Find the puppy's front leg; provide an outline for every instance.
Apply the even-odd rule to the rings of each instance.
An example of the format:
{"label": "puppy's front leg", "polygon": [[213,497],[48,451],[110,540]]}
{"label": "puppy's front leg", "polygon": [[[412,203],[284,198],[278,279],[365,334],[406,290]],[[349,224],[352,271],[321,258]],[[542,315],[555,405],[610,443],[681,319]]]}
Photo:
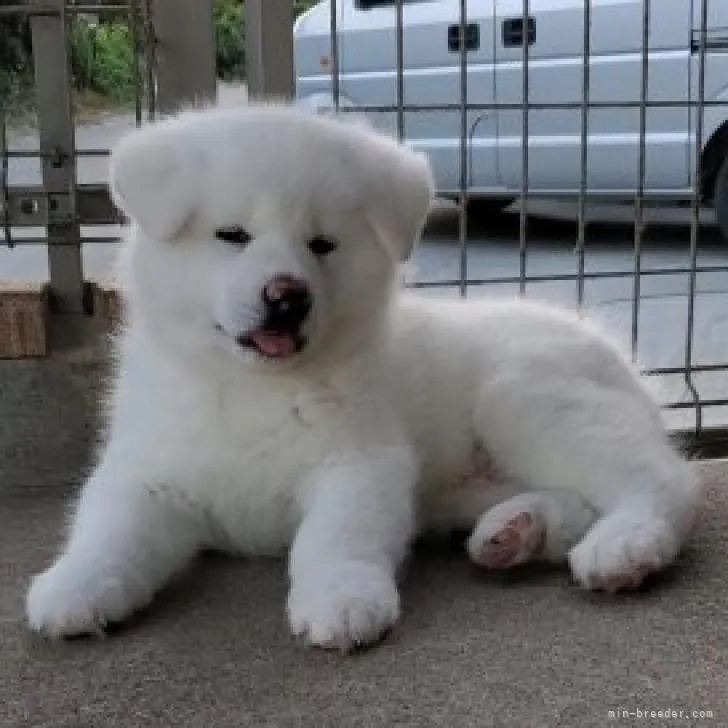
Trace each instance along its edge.
{"label": "puppy's front leg", "polygon": [[291,589],[288,602],[288,613],[293,633],[315,646],[346,650],[375,641],[394,624],[399,615],[399,597],[395,580],[396,571],[406,553],[413,531],[413,508],[415,469],[411,455],[407,449],[383,448],[340,458],[317,473],[303,488],[304,516],[290,553]]}
{"label": "puppy's front leg", "polygon": [[160,493],[144,485],[146,478],[133,467],[125,467],[123,462],[106,462],[98,468],[84,488],[73,520],[69,539],[63,553],[50,568],[34,578],[25,603],[30,627],[50,637],[59,638],[101,632],[107,623],[120,621],[148,603],[159,588],[192,558],[199,544],[200,534],[195,522]]}

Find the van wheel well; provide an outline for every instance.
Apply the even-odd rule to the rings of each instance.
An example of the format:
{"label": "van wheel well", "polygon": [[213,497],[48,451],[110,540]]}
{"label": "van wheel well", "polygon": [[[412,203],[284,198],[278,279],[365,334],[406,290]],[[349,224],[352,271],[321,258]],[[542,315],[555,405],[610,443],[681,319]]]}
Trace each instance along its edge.
{"label": "van wheel well", "polygon": [[728,155],[728,120],[715,131],[702,152],[701,167],[701,198],[704,202],[712,203],[714,195],[717,175],[724,161]]}

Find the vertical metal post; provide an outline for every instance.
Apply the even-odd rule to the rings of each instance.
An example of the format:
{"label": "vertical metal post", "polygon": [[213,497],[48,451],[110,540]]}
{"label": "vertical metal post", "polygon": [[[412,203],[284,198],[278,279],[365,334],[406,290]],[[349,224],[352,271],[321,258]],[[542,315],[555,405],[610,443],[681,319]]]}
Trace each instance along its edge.
{"label": "vertical metal post", "polygon": [[702,163],[701,159],[705,132],[704,121],[706,82],[706,60],[708,13],[708,0],[701,0],[700,14],[698,58],[697,101],[695,108],[695,174],[693,182],[693,193],[691,203],[690,238],[690,269],[688,281],[688,298],[687,325],[685,344],[685,382],[695,408],[695,434],[701,436],[703,425],[703,406],[699,392],[693,377],[694,362],[695,312],[697,289],[697,269],[699,248]]}
{"label": "vertical metal post", "polygon": [[136,126],[140,126],[143,119],[143,82],[141,70],[140,56],[144,53],[144,49],[141,39],[141,35],[140,28],[142,21],[141,9],[139,5],[139,0],[129,0],[127,19],[133,47],[134,102]]}
{"label": "vertical metal post", "polygon": [[293,45],[292,25],[293,21],[293,6],[291,0],[246,0],[245,5],[246,49],[246,74],[248,82],[248,93],[251,98],[274,97],[281,99],[290,99],[294,96]]}
{"label": "vertical metal post", "polygon": [[144,62],[145,90],[147,98],[147,117],[149,121],[154,121],[157,113],[157,92],[155,80],[156,72],[155,35],[153,24],[152,0],[144,0],[142,5]]}
{"label": "vertical metal post", "polygon": [[403,0],[395,0],[395,43],[396,65],[396,105],[397,109],[396,116],[397,136],[401,143],[405,138],[405,131],[404,98],[405,94],[404,79],[404,15]]}
{"label": "vertical metal post", "polygon": [[591,69],[591,24],[592,0],[585,0],[583,30],[582,85],[581,130],[581,153],[580,162],[581,170],[578,201],[578,223],[576,251],[577,257],[577,305],[580,312],[584,304],[585,284],[585,258],[587,221],[586,220],[586,194],[588,183],[589,110],[590,97]]}
{"label": "vertical metal post", "polygon": [[460,45],[459,70],[460,76],[460,121],[459,156],[460,160],[459,193],[459,214],[458,235],[460,283],[459,292],[461,297],[465,297],[467,293],[468,265],[468,248],[467,244],[468,226],[468,206],[469,192],[468,159],[469,155],[468,138],[468,61],[466,49],[467,5],[466,0],[459,0],[459,23]]}
{"label": "vertical metal post", "polygon": [[636,361],[638,357],[640,327],[642,260],[642,248],[644,228],[644,197],[646,182],[646,163],[647,107],[649,99],[648,91],[649,87],[649,52],[651,13],[651,0],[643,0],[642,15],[641,82],[640,87],[638,181],[635,208],[633,271],[632,318],[631,343],[632,358]]}
{"label": "vertical metal post", "polygon": [[[340,76],[338,24],[338,20],[339,8],[337,0],[330,0],[330,36],[331,58],[332,88],[332,96],[335,110],[338,114],[340,110]],[[291,95],[295,95],[295,89],[292,89]]]}
{"label": "vertical metal post", "polygon": [[76,186],[75,144],[71,94],[71,77],[66,40],[65,0],[30,0],[30,4],[53,10],[40,15],[30,15],[34,60],[39,142],[42,159],[42,184],[47,197],[48,220],[47,225],[50,289],[54,307],[57,311],[67,313],[81,313],[83,309],[83,297],[84,289],[80,227],[76,214]]}
{"label": "vertical metal post", "polygon": [[519,228],[519,294],[523,296],[526,292],[526,283],[528,248],[528,228],[529,176],[529,94],[530,90],[529,75],[530,65],[528,35],[528,23],[530,16],[530,0],[523,0],[522,5],[523,43],[521,58],[522,62],[522,161]]}
{"label": "vertical metal post", "polygon": [[7,130],[5,113],[0,107],[0,214],[2,233],[2,243],[9,248],[13,247],[10,224],[8,190],[9,162],[7,146]]}
{"label": "vertical metal post", "polygon": [[177,111],[182,107],[214,101],[216,97],[216,46],[213,16],[213,0],[152,0],[152,19],[155,36],[156,100],[158,110],[163,114]]}

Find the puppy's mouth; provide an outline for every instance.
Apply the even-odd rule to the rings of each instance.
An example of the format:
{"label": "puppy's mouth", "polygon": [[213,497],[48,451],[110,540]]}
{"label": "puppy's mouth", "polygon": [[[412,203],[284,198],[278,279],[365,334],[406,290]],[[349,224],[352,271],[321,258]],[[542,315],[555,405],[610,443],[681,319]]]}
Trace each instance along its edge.
{"label": "puppy's mouth", "polygon": [[306,342],[305,337],[297,333],[260,328],[252,330],[238,337],[236,341],[242,348],[255,351],[261,356],[268,359],[287,359],[302,351]]}

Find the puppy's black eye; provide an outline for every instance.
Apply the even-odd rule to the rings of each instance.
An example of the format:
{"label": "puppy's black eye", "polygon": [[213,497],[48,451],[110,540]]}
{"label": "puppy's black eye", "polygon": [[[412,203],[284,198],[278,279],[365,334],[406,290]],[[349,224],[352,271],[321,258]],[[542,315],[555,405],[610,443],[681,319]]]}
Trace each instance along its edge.
{"label": "puppy's black eye", "polygon": [[247,245],[251,239],[251,235],[243,228],[239,226],[229,226],[216,229],[215,232],[215,237],[219,240],[235,245],[242,246]]}
{"label": "puppy's black eye", "polygon": [[337,246],[335,242],[328,238],[318,236],[308,241],[308,247],[315,256],[319,257],[323,257],[329,254],[335,250]]}

